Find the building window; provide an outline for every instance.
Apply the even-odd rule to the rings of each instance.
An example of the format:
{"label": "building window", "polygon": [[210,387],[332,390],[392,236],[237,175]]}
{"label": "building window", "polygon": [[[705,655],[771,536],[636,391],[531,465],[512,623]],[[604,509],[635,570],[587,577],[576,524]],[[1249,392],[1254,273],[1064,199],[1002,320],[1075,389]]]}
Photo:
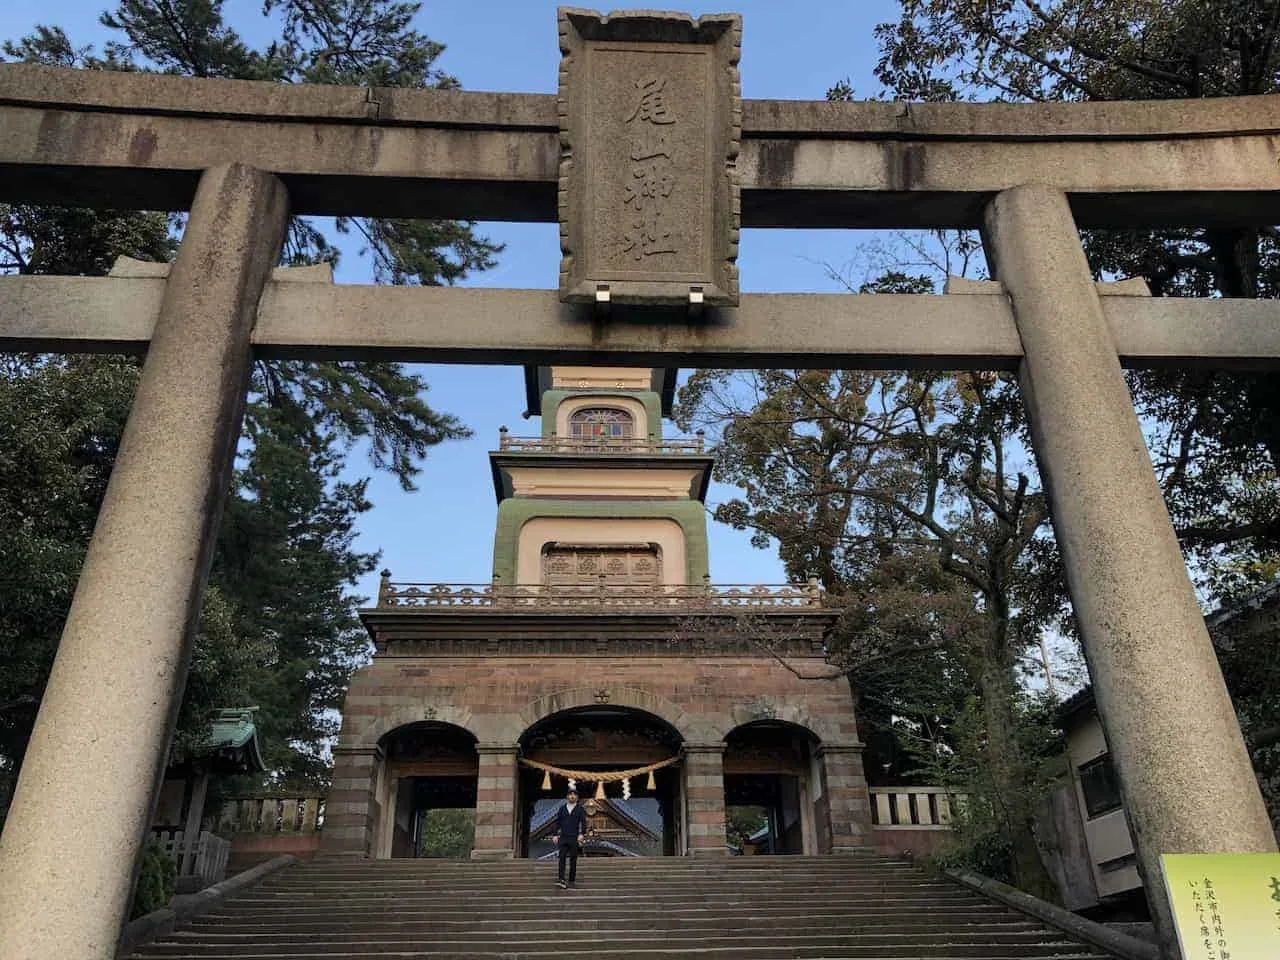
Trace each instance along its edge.
{"label": "building window", "polygon": [[631,414],[623,409],[608,407],[585,407],[572,412],[570,419],[570,433],[572,437],[581,439],[602,440],[630,438],[634,432],[634,420]]}
{"label": "building window", "polygon": [[1084,798],[1087,818],[1092,819],[1122,807],[1116,774],[1109,754],[1104,754],[1099,757],[1079,767],[1078,772]]}

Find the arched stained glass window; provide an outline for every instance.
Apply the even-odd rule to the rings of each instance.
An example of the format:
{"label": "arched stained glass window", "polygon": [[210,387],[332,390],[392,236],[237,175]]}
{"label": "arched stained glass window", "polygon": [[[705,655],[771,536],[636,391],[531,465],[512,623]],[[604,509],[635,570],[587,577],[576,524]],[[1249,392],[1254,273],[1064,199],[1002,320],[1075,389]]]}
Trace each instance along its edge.
{"label": "arched stained glass window", "polygon": [[584,407],[572,412],[570,419],[570,432],[572,437],[584,439],[608,439],[629,438],[633,436],[634,428],[634,420],[631,414],[625,410],[611,407]]}

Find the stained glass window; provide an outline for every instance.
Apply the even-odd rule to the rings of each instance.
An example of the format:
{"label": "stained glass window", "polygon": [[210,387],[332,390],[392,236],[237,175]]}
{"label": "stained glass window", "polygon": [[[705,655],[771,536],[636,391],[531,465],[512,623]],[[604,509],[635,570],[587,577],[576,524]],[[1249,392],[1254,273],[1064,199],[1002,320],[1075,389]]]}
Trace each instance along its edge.
{"label": "stained glass window", "polygon": [[570,418],[571,437],[585,439],[608,439],[629,438],[633,436],[634,422],[632,415],[625,410],[609,407],[586,407],[574,411]]}

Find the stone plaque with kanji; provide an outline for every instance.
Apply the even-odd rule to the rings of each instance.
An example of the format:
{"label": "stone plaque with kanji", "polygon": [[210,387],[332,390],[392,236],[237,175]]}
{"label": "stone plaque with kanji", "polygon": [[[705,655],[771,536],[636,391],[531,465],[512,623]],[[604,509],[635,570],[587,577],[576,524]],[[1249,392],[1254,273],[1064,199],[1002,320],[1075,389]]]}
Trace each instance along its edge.
{"label": "stone plaque with kanji", "polygon": [[562,249],[560,292],[565,301],[655,304],[733,305],[738,302],[737,256],[740,214],[740,194],[737,164],[741,125],[741,103],[738,67],[742,19],[737,15],[692,16],[674,13],[641,12],[604,16],[595,12],[562,8],[558,14],[562,55],[559,90],[561,149],[559,200]]}

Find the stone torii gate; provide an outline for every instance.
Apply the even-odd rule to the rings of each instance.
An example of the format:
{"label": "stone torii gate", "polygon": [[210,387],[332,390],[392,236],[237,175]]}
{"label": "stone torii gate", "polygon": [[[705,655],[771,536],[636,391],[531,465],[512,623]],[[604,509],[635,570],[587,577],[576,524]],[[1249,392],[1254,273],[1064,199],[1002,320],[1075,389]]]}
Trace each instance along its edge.
{"label": "stone torii gate", "polygon": [[[1162,852],[1273,852],[1277,846],[1121,373],[1122,365],[1271,370],[1280,367],[1280,304],[1224,300],[1158,300],[1092,282],[1077,227],[1262,226],[1280,221],[1280,98],[1027,106],[740,101],[737,72],[739,18],[560,11],[561,96],[318,87],[0,66],[0,200],[191,211],[173,268],[99,278],[0,277],[0,349],[146,352],[139,388],[0,844],[0,955],[10,959],[112,957],[187,671],[190,645],[255,356],[448,362],[980,369],[1018,370],[1097,696],[1166,957],[1177,956],[1158,858]],[[558,291],[337,286],[272,274],[289,214],[344,214],[560,222],[565,259]],[[939,296],[738,295],[736,265],[738,227],[980,227],[997,282]],[[70,844],[55,810],[71,801],[92,831]],[[128,728],[134,736],[100,741],[95,730]]]}

